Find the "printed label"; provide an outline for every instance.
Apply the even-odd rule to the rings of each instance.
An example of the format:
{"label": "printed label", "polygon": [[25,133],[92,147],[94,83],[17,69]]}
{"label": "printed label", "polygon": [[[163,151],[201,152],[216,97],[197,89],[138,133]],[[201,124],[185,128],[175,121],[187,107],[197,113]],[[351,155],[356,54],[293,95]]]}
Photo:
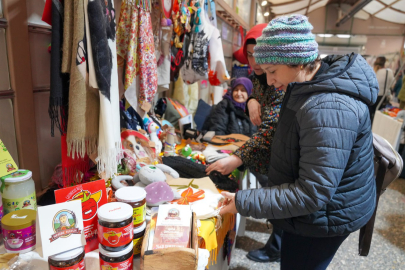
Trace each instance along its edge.
{"label": "printed label", "polygon": [[[0,221],[2,219],[3,215],[3,205],[1,205],[0,208]],[[0,225],[1,227],[1,223]]]}
{"label": "printed label", "polygon": [[146,215],[145,206],[147,204],[145,204],[141,206],[136,208],[133,208],[133,223],[134,227],[139,227],[136,225],[141,225],[145,220],[146,219]]}
{"label": "printed label", "polygon": [[124,227],[118,228],[110,228],[104,227],[99,224],[98,225],[98,239],[100,243],[101,244],[105,246],[112,247],[117,247],[126,245],[132,241],[133,239],[133,224],[131,223]]}
{"label": "printed label", "polygon": [[7,199],[3,197],[2,202],[3,200],[3,207],[4,215],[5,215],[11,212],[23,209],[30,209],[37,210],[36,194],[34,191],[33,193],[25,197],[14,199]]}
{"label": "printed label", "polygon": [[100,258],[100,269],[103,270],[132,270],[133,268],[133,254],[130,258],[122,262],[116,263],[106,262]]}
{"label": "printed label", "polygon": [[144,236],[141,237],[133,240],[134,253],[132,254],[136,255],[141,253],[143,238],[144,240]]}
{"label": "printed label", "polygon": [[18,251],[27,249],[32,247],[35,246],[36,242],[36,229],[35,224],[31,226],[21,230],[7,230],[3,228],[2,230],[4,241],[4,242],[6,249],[13,251]]}
{"label": "printed label", "polygon": [[85,266],[84,257],[80,262],[74,265],[65,267],[57,267],[49,265],[50,269],[51,270],[85,270]]}

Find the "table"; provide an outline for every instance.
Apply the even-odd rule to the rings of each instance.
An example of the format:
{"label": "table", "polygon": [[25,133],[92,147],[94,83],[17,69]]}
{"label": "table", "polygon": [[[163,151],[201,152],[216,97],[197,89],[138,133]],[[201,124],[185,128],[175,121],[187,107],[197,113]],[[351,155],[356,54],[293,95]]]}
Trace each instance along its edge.
{"label": "table", "polygon": [[394,149],[398,151],[402,132],[402,125],[403,123],[399,121],[394,119],[394,118],[382,113],[381,111],[376,111],[373,122],[372,127],[372,132],[379,135],[385,139],[391,144]]}

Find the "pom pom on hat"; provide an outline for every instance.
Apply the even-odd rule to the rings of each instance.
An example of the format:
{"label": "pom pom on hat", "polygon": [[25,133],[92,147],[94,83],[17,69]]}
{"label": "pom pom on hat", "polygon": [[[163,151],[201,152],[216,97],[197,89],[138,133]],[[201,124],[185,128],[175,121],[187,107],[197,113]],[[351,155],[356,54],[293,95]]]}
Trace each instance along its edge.
{"label": "pom pom on hat", "polygon": [[294,65],[306,64],[315,60],[318,56],[318,45],[315,40],[315,36],[310,31],[314,28],[309,22],[307,17],[298,14],[288,16],[284,16],[271,20],[265,29],[264,28],[261,36],[255,40],[258,42],[254,49],[254,54],[255,59],[258,64],[271,64]]}

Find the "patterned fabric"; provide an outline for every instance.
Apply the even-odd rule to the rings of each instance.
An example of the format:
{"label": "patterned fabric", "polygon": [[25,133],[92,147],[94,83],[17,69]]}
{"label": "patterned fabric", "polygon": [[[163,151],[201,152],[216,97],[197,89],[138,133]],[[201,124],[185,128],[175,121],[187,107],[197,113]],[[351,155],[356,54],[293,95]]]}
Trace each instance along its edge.
{"label": "patterned fabric", "polygon": [[315,36],[311,33],[313,26],[308,22],[308,18],[306,16],[294,14],[296,15],[284,16],[272,20],[263,31],[261,36],[255,40],[258,42],[254,49],[254,55],[255,59],[258,64],[272,64],[297,65],[309,63],[315,60],[318,55],[318,45],[315,40]]}
{"label": "patterned fabric", "polygon": [[240,158],[247,167],[251,170],[267,175],[270,161],[271,146],[276,128],[281,107],[285,92],[281,90],[277,90],[263,82],[261,83],[258,77],[253,74],[250,78],[253,84],[253,93],[250,97],[257,100],[262,106],[261,114],[262,113],[261,118],[262,122],[258,129],[257,133],[254,134],[250,140],[245,143],[242,147],[237,150],[234,154]]}
{"label": "patterned fabric", "polygon": [[139,76],[140,81],[139,86],[139,102],[141,103],[145,101],[150,102],[153,98],[157,90],[158,81],[157,76],[157,63],[155,53],[154,41],[151,21],[151,17],[149,11],[150,4],[146,3],[149,1],[129,0],[123,0],[121,6],[121,12],[118,25],[117,34],[117,42],[118,66],[125,66],[125,89],[129,88],[136,76]]}

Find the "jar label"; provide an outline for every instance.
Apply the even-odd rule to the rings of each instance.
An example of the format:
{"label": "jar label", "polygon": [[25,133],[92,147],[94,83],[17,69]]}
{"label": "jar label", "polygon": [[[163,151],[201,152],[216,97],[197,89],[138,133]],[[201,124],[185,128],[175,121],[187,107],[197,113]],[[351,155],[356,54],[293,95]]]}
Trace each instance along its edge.
{"label": "jar label", "polygon": [[98,223],[98,237],[100,244],[110,247],[118,247],[126,245],[132,241],[133,239],[133,224],[132,223],[120,228],[109,228],[102,226]]}
{"label": "jar label", "polygon": [[23,209],[30,209],[37,210],[36,194],[35,191],[29,195],[28,196],[14,199],[10,199],[2,198],[4,214],[5,215],[11,212]]}
{"label": "jar label", "polygon": [[136,225],[140,225],[144,222],[146,218],[146,214],[145,207],[146,204],[143,204],[142,206],[135,208],[133,208],[133,223],[136,228],[138,226]]}
{"label": "jar label", "polygon": [[133,240],[134,255],[140,254],[141,253],[143,238],[144,240],[144,236],[141,237]]}
{"label": "jar label", "polygon": [[21,230],[8,230],[3,228],[2,230],[5,248],[8,250],[13,251],[19,251],[27,249],[32,247],[35,246],[36,242],[36,229],[35,225],[33,225]]}
{"label": "jar label", "polygon": [[84,257],[80,262],[76,264],[71,266],[61,267],[57,267],[50,265],[49,264],[50,270],[85,270],[85,264]]}
{"label": "jar label", "polygon": [[100,258],[100,269],[103,270],[132,270],[133,268],[133,255],[130,255],[132,256],[128,259],[122,262],[114,263],[110,262],[106,262]]}

